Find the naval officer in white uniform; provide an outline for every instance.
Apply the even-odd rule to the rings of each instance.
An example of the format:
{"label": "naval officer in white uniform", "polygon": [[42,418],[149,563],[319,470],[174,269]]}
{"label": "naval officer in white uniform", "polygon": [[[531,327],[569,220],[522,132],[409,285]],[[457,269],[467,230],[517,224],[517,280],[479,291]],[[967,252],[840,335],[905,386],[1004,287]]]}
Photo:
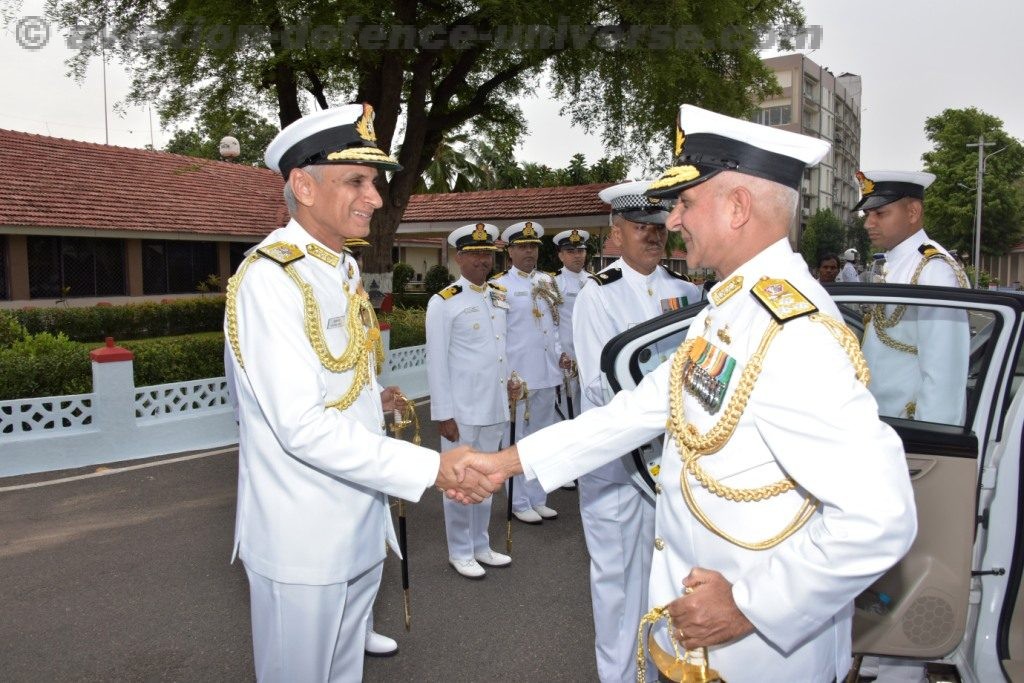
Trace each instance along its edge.
{"label": "naval officer in white uniform", "polygon": [[[501,236],[513,265],[510,269],[497,275],[491,280],[507,290],[508,312],[507,367],[527,383],[528,398],[517,402],[515,419],[517,439],[557,421],[555,388],[562,383],[562,370],[570,366],[571,361],[562,349],[559,330],[561,295],[553,275],[536,269],[543,226],[535,221],[523,221],[507,227]],[[539,484],[519,477],[513,485],[513,514],[520,522],[539,525],[543,520],[557,518],[557,511],[547,506],[547,494]]]}
{"label": "naval officer in white uniform", "polygon": [[[460,227],[449,235],[448,242],[456,251],[455,259],[461,270],[461,278],[429,299],[426,315],[427,372],[431,399],[431,417],[437,423],[443,450],[466,444],[478,450],[495,451],[509,422],[507,385],[509,374],[506,363],[506,314],[508,307],[504,289],[486,281],[493,268],[498,231],[495,226],[481,222]],[[449,561],[458,573],[468,578],[483,578],[486,572],[483,566],[503,567],[511,563],[510,556],[491,550],[488,531],[491,511],[491,498],[478,505],[466,506],[446,498],[443,503]]]}
{"label": "naval officer in white uniform", "polygon": [[[721,281],[710,291],[708,306],[696,317],[683,346],[634,390],[619,392],[610,403],[529,436],[497,455],[479,455],[469,464],[489,473],[493,482],[520,470],[549,490],[668,430],[658,484],[649,604],[666,609],[686,648],[708,647],[709,665],[731,683],[828,683],[845,675],[850,665],[852,600],[906,553],[916,533],[914,502],[901,441],[879,417],[857,341],[843,323],[838,309],[788,242],[804,169],[827,155],[828,142],[727,117],[684,104],[677,129],[676,162],[648,191],[658,197],[679,198],[666,226],[682,232],[691,266],[714,268]],[[655,631],[656,648],[673,660],[665,622],[660,620]],[[829,377],[830,391],[820,392],[821,377]]]}
{"label": "naval officer in white uniform", "polygon": [[[966,417],[966,392],[969,358],[970,331],[964,310],[941,307],[876,305],[869,308],[862,346],[874,379],[870,386],[883,415],[962,426]],[[923,228],[923,203],[925,190],[936,178],[929,172],[882,171],[857,172],[863,196],[854,208],[865,212],[865,227],[873,244],[885,250],[883,267],[874,282],[968,287],[969,283],[961,267],[943,247],[929,237]],[[927,680],[923,663],[882,657],[878,664],[876,683],[918,683]],[[877,660],[867,657],[862,672],[870,674]]]}
{"label": "naval officer in white uniform", "polygon": [[[580,383],[583,388],[582,411],[606,404],[614,395],[600,367],[601,352],[612,337],[667,310],[700,302],[700,288],[661,265],[667,239],[665,224],[671,206],[668,202],[643,196],[651,181],[630,181],[606,188],[598,196],[611,207],[612,225],[608,240],[622,256],[590,279],[577,298],[574,328]],[[654,522],[654,507],[633,483],[622,460],[617,459],[579,478],[581,514],[590,561],[590,587],[595,626],[595,650],[599,679],[606,683],[636,679],[635,643],[621,634],[634,632],[646,608]]]}
{"label": "naval officer in white uniform", "polygon": [[[553,243],[562,266],[555,274],[555,279],[562,297],[560,308],[559,333],[563,351],[570,359],[573,367],[563,371],[563,378],[560,407],[563,418],[573,417],[580,412],[580,388],[577,375],[573,330],[573,313],[577,296],[590,274],[586,269],[587,255],[587,241],[591,237],[588,231],[576,229],[562,231],[554,236]],[[575,484],[571,482],[562,488],[575,489]],[[572,406],[572,416],[570,416],[569,405],[570,398]]]}
{"label": "naval officer in white uniform", "polygon": [[[399,168],[396,161],[376,147],[370,105],[350,105],[318,112],[286,127],[269,146],[264,160],[286,179],[285,199],[293,219],[262,241],[229,282],[224,323],[240,425],[238,490],[234,550],[243,562],[249,580],[255,669],[258,681],[360,681],[368,617],[379,582],[387,544],[398,550],[387,501],[388,494],[415,501],[433,484],[447,490],[458,484],[451,467],[461,450],[443,454],[384,436],[384,412],[396,404],[395,388],[384,389],[376,382],[375,368],[383,359],[379,330],[353,258],[344,250],[345,239],[368,235],[371,217],[382,202],[375,185],[379,170]],[[463,497],[481,501],[493,487],[479,485]]]}
{"label": "naval officer in white uniform", "polygon": [[[870,309],[863,342],[863,350],[875,378],[870,386],[883,415],[962,426],[966,415],[966,396],[970,335],[966,312],[957,309],[921,306],[875,306]],[[863,197],[854,208],[865,212],[865,227],[873,244],[885,249],[885,263],[879,282],[957,287],[968,287],[969,283],[961,267],[944,248],[928,236],[923,227],[923,203],[925,190],[936,178],[930,173],[890,171],[858,172]]]}

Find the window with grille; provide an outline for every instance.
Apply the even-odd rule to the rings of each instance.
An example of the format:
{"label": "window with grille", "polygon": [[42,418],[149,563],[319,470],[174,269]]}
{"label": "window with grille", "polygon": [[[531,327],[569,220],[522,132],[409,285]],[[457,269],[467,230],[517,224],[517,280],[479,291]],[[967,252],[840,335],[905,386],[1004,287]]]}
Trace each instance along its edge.
{"label": "window with grille", "polygon": [[9,275],[7,237],[6,235],[0,235],[0,299],[5,300],[10,299],[10,291],[8,281]]}
{"label": "window with grille", "polygon": [[247,251],[255,246],[257,243],[230,242],[229,245],[230,270],[232,274],[236,272],[241,263],[244,259]]}
{"label": "window with grille", "polygon": [[127,294],[124,240],[112,239],[73,237],[29,236],[27,240],[30,298],[90,297],[101,296],[122,296]]}
{"label": "window with grille", "polygon": [[201,282],[219,271],[216,244],[212,242],[142,240],[143,294],[194,293]]}

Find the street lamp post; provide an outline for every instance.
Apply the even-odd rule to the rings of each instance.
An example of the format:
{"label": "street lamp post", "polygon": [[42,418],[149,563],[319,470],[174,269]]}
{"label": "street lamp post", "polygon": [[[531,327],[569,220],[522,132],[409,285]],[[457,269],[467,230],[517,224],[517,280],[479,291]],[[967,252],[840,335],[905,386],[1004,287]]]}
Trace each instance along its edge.
{"label": "street lamp post", "polygon": [[980,274],[981,262],[981,225],[982,215],[983,181],[987,160],[1000,152],[1004,151],[1006,147],[1001,148],[985,156],[984,151],[986,147],[994,146],[996,142],[985,142],[983,133],[978,139],[978,143],[967,143],[967,148],[978,147],[978,155],[977,182],[974,235],[974,278],[973,287],[977,289]]}

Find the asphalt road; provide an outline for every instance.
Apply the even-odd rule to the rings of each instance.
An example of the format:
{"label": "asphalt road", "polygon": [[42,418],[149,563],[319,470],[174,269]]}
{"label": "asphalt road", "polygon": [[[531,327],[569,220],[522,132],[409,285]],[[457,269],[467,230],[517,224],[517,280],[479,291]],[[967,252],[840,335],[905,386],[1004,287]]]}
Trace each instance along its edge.
{"label": "asphalt road", "polygon": [[[244,681],[253,679],[247,583],[240,563],[229,565],[234,519],[237,453],[232,451],[172,463],[165,458],[141,462],[152,466],[17,490],[2,489],[92,473],[95,469],[0,479],[0,677],[5,681]],[[429,490],[419,504],[408,506],[413,628],[404,631],[399,561],[389,554],[375,610],[377,630],[399,640],[400,654],[388,659],[367,658],[366,681],[591,681],[596,679],[586,556],[576,492],[556,491],[548,500],[561,516],[540,526],[514,525],[513,565],[506,569],[493,569],[479,582],[462,578],[448,565],[440,494]],[[504,551],[505,497],[498,494],[492,512],[492,547]],[[436,447],[439,440],[424,406],[419,407],[425,445]]]}

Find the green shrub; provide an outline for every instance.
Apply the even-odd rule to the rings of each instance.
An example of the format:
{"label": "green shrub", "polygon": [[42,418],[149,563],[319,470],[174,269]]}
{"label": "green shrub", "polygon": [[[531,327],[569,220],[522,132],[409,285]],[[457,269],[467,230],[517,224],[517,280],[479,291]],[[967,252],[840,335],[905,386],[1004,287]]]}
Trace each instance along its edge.
{"label": "green shrub", "polygon": [[454,280],[446,266],[439,264],[430,268],[425,276],[424,287],[428,294],[435,294],[449,285]]}
{"label": "green shrub", "polygon": [[130,341],[120,344],[134,353],[134,374],[136,387],[224,376],[224,341],[222,333],[208,333],[176,337]]}
{"label": "green shrub", "polygon": [[394,294],[394,303],[396,307],[409,308],[425,310],[432,294],[417,292],[405,292],[407,293]]}
{"label": "green shrub", "polygon": [[77,307],[56,307],[20,310],[13,312],[20,323],[32,334],[47,332],[52,334],[63,333],[72,341],[99,342],[109,335],[117,340],[178,335],[221,330],[223,325],[224,296],[214,296],[183,299],[161,303],[150,302],[115,306]]}
{"label": "green shrub", "polygon": [[395,308],[391,313],[383,314],[381,320],[388,323],[391,327],[390,348],[394,349],[425,344],[425,310],[419,309]]}
{"label": "green shrub", "polygon": [[26,332],[25,328],[21,325],[13,314],[5,310],[0,310],[0,349],[9,348],[11,345],[20,340],[25,336]]}
{"label": "green shrub", "polygon": [[415,276],[415,271],[412,266],[402,262],[399,262],[394,265],[393,272],[392,290],[396,293],[404,293],[406,285]]}
{"label": "green shrub", "polygon": [[86,346],[69,340],[66,336],[41,333],[37,335],[27,335],[7,348],[0,350],[0,400],[4,400],[72,394],[88,393],[92,391],[91,364]]}

